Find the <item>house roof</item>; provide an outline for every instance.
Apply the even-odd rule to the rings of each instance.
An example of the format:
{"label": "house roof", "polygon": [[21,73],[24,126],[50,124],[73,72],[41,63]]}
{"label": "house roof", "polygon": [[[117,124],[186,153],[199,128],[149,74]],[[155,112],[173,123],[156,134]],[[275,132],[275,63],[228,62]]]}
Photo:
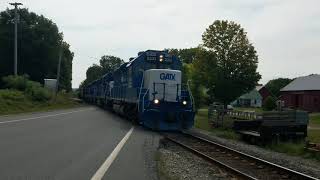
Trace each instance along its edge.
{"label": "house roof", "polygon": [[244,94],[237,99],[262,99],[262,97],[258,91],[256,90],[258,89],[254,89],[248,93]]}
{"label": "house roof", "polygon": [[261,89],[265,86],[261,85],[257,85],[256,88],[257,91],[261,91],[259,90]]}
{"label": "house roof", "polygon": [[297,78],[290,83],[286,86],[279,91],[297,91],[314,90],[320,90],[320,75],[318,74],[312,74],[308,76],[305,76]]}

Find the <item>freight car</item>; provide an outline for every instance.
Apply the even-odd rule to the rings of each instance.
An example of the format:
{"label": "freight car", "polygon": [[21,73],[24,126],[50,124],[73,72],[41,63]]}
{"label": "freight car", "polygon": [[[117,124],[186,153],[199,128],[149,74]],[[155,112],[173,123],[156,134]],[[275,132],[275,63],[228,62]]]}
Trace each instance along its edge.
{"label": "freight car", "polygon": [[81,96],[85,101],[105,107],[128,119],[135,121],[144,126],[156,130],[177,130],[188,129],[193,126],[195,113],[192,95],[188,85],[182,84],[182,76],[181,72],[182,64],[178,57],[171,55],[166,51],[147,50],[143,52],[139,52],[137,58],[130,58],[130,61],[123,64],[113,73],[107,73],[99,79],[87,85],[80,90]]}

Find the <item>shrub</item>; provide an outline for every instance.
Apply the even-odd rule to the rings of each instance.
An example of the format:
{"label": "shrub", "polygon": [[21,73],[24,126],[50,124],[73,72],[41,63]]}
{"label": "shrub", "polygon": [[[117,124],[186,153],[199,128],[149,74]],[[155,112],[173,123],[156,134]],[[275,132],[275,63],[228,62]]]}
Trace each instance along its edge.
{"label": "shrub", "polygon": [[32,81],[28,81],[26,87],[26,93],[31,96],[33,100],[40,101],[50,100],[52,96],[51,92],[47,89],[42,87],[42,85],[40,83]]}
{"label": "shrub", "polygon": [[2,79],[5,85],[5,88],[14,89],[18,90],[23,91],[26,89],[27,83],[29,80],[28,81],[28,77],[27,75],[19,76],[15,76],[12,75],[4,77]]}
{"label": "shrub", "polygon": [[268,111],[274,110],[276,107],[276,99],[274,97],[270,96],[268,96],[263,105],[263,110]]}
{"label": "shrub", "polygon": [[20,101],[24,100],[25,96],[24,96],[23,92],[14,90],[4,89],[6,90],[0,90],[0,99],[3,99],[16,101]]}
{"label": "shrub", "polygon": [[[28,80],[28,76],[27,75],[19,76],[15,76],[11,75],[3,78],[2,79],[5,84],[6,89],[7,88],[23,91],[28,95],[34,100],[39,101],[45,101],[51,99],[52,95],[50,91],[47,89],[42,87],[42,86],[40,83]],[[15,95],[6,93],[4,98],[6,99],[10,98],[14,98],[14,96]]]}

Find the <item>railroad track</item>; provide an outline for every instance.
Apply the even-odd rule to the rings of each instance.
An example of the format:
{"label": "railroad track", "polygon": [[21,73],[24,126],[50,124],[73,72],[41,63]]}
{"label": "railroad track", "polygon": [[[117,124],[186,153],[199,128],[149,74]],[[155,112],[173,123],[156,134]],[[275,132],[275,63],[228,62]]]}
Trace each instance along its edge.
{"label": "railroad track", "polygon": [[196,154],[225,169],[241,179],[270,179],[274,180],[279,179],[288,179],[299,180],[310,179],[315,180],[318,179],[310,176],[287,168],[267,161],[244,153],[209,140],[187,133],[166,133],[163,134],[166,139],[177,144],[186,149]]}

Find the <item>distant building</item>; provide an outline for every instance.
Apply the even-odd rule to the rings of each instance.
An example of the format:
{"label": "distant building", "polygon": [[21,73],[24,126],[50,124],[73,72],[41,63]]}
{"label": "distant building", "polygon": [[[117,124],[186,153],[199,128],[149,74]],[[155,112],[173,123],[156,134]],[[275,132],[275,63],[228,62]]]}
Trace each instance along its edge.
{"label": "distant building", "polygon": [[232,106],[247,107],[262,107],[262,104],[263,98],[260,94],[258,90],[256,88],[254,89],[248,93],[244,94],[231,103]]}
{"label": "distant building", "polygon": [[297,78],[280,90],[280,95],[281,93],[280,99],[284,101],[285,108],[286,107],[298,109],[305,110],[311,112],[320,112],[320,75],[318,74],[313,74],[311,75]]}

